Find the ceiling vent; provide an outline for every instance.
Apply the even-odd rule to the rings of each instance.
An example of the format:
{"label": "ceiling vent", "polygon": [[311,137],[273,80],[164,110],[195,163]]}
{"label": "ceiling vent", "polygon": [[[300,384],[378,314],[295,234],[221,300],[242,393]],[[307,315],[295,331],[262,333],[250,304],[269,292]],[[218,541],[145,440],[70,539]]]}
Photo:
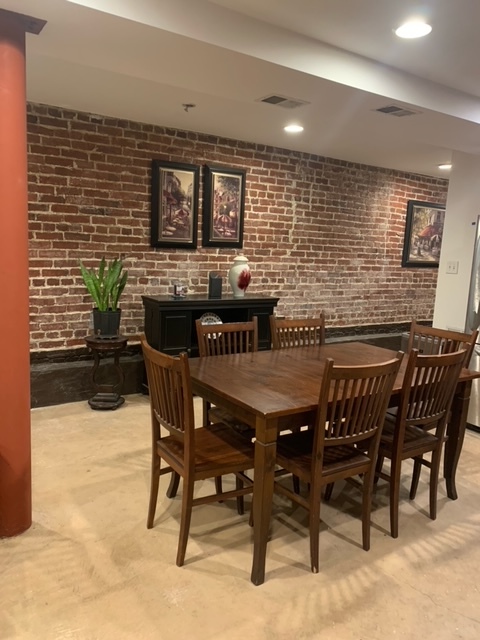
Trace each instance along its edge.
{"label": "ceiling vent", "polygon": [[271,95],[258,99],[257,101],[269,104],[287,109],[293,109],[310,103],[309,102],[283,96],[277,95]]}
{"label": "ceiling vent", "polygon": [[398,117],[410,116],[418,114],[419,112],[396,105],[388,105],[381,108],[375,110],[375,111]]}

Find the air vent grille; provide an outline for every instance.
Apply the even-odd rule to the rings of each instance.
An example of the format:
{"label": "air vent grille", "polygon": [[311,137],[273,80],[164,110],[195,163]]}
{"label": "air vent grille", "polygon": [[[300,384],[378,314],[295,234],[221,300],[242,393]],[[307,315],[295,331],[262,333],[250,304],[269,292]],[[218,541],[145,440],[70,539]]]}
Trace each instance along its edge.
{"label": "air vent grille", "polygon": [[419,112],[396,105],[392,104],[393,105],[388,105],[374,110],[375,111],[394,116],[399,117],[409,116],[418,114]]}
{"label": "air vent grille", "polygon": [[284,96],[276,95],[270,95],[259,99],[256,101],[262,102],[287,109],[293,109],[310,103],[306,101],[301,100]]}

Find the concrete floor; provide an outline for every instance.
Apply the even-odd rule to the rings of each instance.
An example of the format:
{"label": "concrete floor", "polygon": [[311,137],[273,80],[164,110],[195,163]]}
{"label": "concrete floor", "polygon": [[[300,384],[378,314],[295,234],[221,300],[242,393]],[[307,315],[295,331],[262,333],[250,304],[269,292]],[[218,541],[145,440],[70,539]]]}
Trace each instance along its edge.
{"label": "concrete floor", "polygon": [[276,496],[275,500],[265,584],[255,588],[250,581],[252,538],[247,515],[238,517],[234,503],[195,507],[185,567],[175,567],[181,492],[173,502],[164,497],[168,479],[162,478],[155,528],[147,531],[145,524],[149,486],[150,434],[148,397],[127,395],[126,405],[114,412],[94,412],[85,402],[35,409],[32,413],[33,455],[33,527],[18,538],[0,540],[0,639],[31,640],[79,639],[84,640],[205,640],[289,640],[296,639],[375,640],[397,638],[431,640],[480,639],[480,435],[468,431],[458,473],[458,501],[446,499],[444,484],[440,486],[438,519],[433,523],[426,515],[428,500],[426,478],[422,478],[416,501],[409,504],[407,477],[403,489],[399,539],[388,536],[388,503],[386,485],[379,485],[374,502],[371,551],[362,551],[359,501],[353,487],[338,484],[330,504],[322,507],[323,524],[320,541],[321,569],[318,575],[310,573],[306,513]]}

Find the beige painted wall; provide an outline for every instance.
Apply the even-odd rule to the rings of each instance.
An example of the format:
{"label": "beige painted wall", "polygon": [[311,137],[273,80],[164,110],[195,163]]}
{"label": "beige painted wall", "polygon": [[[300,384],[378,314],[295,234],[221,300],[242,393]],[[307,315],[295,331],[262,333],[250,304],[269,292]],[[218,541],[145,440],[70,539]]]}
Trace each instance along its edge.
{"label": "beige painted wall", "polygon": [[[480,214],[480,157],[458,152],[455,152],[452,159],[453,164],[448,191],[444,231],[437,284],[433,322],[434,326],[463,331],[465,327],[469,285],[470,281],[475,240],[477,219]],[[447,264],[451,261],[458,261],[458,274],[447,273]]]}

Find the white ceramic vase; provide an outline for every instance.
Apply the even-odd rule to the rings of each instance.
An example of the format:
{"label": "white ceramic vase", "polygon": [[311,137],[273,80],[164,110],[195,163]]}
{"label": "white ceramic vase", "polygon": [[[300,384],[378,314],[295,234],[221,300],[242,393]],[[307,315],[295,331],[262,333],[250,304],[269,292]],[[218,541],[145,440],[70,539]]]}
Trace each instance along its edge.
{"label": "white ceramic vase", "polygon": [[243,255],[239,255],[234,258],[233,263],[229,271],[228,276],[229,283],[232,289],[234,298],[240,298],[244,296],[251,279],[251,274],[247,258]]}

